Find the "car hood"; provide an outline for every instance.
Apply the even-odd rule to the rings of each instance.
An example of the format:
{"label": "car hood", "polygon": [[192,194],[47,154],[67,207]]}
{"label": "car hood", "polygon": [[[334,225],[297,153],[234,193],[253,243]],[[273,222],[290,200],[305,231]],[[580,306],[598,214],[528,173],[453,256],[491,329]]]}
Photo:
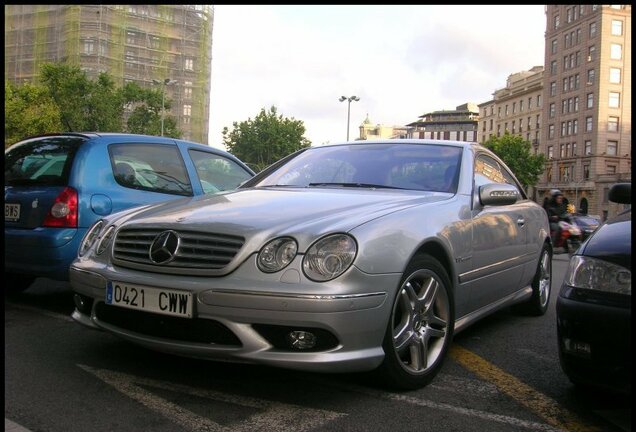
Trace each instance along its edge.
{"label": "car hood", "polygon": [[286,235],[293,236],[299,243],[299,250],[303,250],[320,235],[335,232],[346,232],[372,219],[416,205],[448,199],[451,195],[442,193],[384,190],[346,189],[271,188],[238,189],[232,192],[193,198],[187,201],[181,199],[152,206],[128,219],[125,225],[130,226],[195,231],[241,236],[246,239],[247,250],[259,249],[265,241],[278,236]]}
{"label": "car hood", "polygon": [[624,267],[631,270],[631,211],[627,211],[610,220],[604,224],[600,226],[584,244],[580,254],[605,260]]}

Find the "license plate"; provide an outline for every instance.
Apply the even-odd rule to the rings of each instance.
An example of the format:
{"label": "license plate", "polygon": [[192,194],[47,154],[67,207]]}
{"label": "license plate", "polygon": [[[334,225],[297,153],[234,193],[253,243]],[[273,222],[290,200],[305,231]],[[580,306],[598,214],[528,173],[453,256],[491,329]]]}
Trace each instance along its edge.
{"label": "license plate", "polygon": [[106,304],[113,305],[133,309],[180,317],[192,318],[193,302],[192,293],[190,292],[143,286],[113,281],[109,281],[107,285],[106,296]]}
{"label": "license plate", "polygon": [[5,220],[8,221],[18,221],[20,217],[20,204],[9,204],[5,203]]}

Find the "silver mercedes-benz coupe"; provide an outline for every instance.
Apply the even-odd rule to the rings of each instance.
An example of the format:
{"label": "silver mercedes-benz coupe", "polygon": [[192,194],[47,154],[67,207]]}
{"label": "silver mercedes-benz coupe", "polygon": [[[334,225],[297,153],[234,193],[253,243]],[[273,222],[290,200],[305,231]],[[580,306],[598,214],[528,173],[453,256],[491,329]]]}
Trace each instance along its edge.
{"label": "silver mercedes-benz coupe", "polygon": [[403,139],[353,142],[306,148],[283,158],[236,189],[209,196],[186,198],[124,211],[101,219],[88,230],[69,272],[76,308],[72,316],[79,323],[103,330],[152,349],[184,356],[253,363],[318,372],[377,371],[393,388],[414,389],[428,384],[441,368],[454,334],[482,317],[511,304],[529,314],[542,315],[547,310],[551,289],[551,246],[546,212],[529,198],[513,174],[497,156],[477,143]]}

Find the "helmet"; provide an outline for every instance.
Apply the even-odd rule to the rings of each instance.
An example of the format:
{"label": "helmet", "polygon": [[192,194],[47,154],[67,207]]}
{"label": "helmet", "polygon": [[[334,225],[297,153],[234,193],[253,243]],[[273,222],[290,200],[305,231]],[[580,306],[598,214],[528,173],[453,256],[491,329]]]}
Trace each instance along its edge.
{"label": "helmet", "polygon": [[558,189],[552,189],[550,192],[552,198],[555,198],[560,195],[563,196],[563,193]]}

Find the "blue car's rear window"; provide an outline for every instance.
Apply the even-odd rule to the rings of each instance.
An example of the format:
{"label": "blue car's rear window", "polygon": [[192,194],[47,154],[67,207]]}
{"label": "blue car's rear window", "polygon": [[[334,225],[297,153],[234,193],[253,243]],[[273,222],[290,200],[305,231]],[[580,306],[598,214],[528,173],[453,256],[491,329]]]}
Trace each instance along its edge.
{"label": "blue car's rear window", "polygon": [[5,167],[4,171],[5,185],[48,185],[63,186],[68,184],[68,179],[75,154],[78,148],[88,138],[72,136],[37,137],[20,143],[13,146],[5,152]]}

